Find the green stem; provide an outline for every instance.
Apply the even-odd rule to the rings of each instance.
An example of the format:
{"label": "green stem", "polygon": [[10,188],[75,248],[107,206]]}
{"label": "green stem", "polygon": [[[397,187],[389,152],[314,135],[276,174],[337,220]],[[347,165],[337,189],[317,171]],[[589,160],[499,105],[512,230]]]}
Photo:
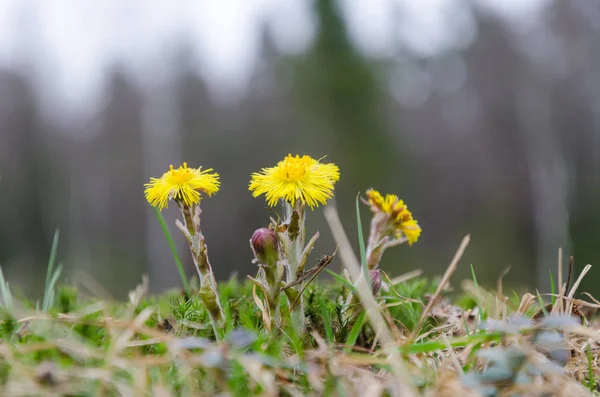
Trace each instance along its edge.
{"label": "green stem", "polygon": [[263,268],[266,284],[268,287],[268,295],[266,298],[268,302],[272,320],[272,326],[280,324],[280,313],[279,306],[281,286],[284,272],[283,265],[279,261],[271,265],[267,265]]}
{"label": "green stem", "polygon": [[165,236],[170,249],[174,260],[178,270],[182,285],[187,294],[191,292],[189,288],[188,280],[185,272],[184,267],[180,259],[169,229],[160,211],[155,207],[154,208],[155,214],[158,220],[162,230]]}

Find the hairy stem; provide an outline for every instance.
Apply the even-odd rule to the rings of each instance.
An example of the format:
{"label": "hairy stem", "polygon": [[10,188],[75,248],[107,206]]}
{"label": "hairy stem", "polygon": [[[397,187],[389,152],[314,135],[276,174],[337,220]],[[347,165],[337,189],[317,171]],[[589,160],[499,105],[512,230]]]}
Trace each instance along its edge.
{"label": "hairy stem", "polygon": [[200,216],[201,212],[200,205],[192,206],[188,206],[180,202],[178,202],[184,221],[183,225],[178,222],[177,225],[187,239],[192,256],[200,281],[200,286],[199,295],[209,314],[210,321],[217,339],[220,337],[218,331],[222,328],[225,318],[224,312],[221,306],[219,298],[217,285],[208,256],[208,251],[206,243],[200,227]]}
{"label": "hairy stem", "polygon": [[[304,250],[306,233],[305,226],[305,208],[299,199],[294,206],[286,202],[284,204],[284,211],[288,225],[287,238],[288,236],[288,246],[286,251],[288,267],[288,279],[296,280],[299,275],[297,274]],[[292,315],[300,328],[303,330],[305,328],[304,307],[302,294],[292,313]],[[293,287],[298,291],[302,291],[303,283]]]}

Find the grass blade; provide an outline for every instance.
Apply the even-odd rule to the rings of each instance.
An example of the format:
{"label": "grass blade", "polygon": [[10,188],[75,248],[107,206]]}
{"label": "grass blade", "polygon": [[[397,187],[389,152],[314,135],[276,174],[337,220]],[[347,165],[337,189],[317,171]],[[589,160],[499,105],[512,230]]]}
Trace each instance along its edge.
{"label": "grass blade", "polygon": [[352,291],[352,293],[356,293],[356,287],[345,279],[345,278],[338,274],[328,269],[324,269],[324,271],[328,273],[332,276],[337,280],[342,283]]}
{"label": "grass blade", "polygon": [[63,267],[60,263],[51,276],[50,280],[48,284],[44,295],[44,299],[42,303],[42,310],[47,313],[51,308],[54,302],[56,287],[59,278],[62,272]]}
{"label": "grass blade", "polygon": [[551,285],[551,291],[552,295],[551,297],[552,307],[554,307],[556,299],[555,283],[554,280],[553,275],[551,270],[549,270],[550,281]]}
{"label": "grass blade", "polygon": [[328,342],[330,343],[334,343],[334,337],[333,330],[329,313],[326,302],[321,302],[320,307],[326,337]]}
{"label": "grass blade", "polygon": [[51,249],[50,257],[48,262],[47,269],[47,273],[45,285],[45,291],[48,291],[48,286],[53,274],[54,266],[56,259],[56,255],[58,247],[59,237],[59,232],[58,228],[55,232]]}
{"label": "grass blade", "polygon": [[[483,306],[483,302],[484,298],[483,293],[477,303],[479,311],[479,318],[480,320],[484,320],[487,318],[485,310]],[[479,288],[476,276],[473,265],[471,264],[470,263],[471,272],[474,285],[477,291],[479,292]]]}
{"label": "grass blade", "polygon": [[542,311],[545,317],[548,317],[548,313],[545,306],[546,306],[541,295],[538,290],[536,290],[538,301]]}
{"label": "grass blade", "polygon": [[477,290],[478,288],[478,284],[474,269],[473,265],[471,264],[470,263],[471,272],[474,285]]}
{"label": "grass blade", "polygon": [[355,205],[356,203],[356,208],[357,226],[359,243],[361,266],[362,264],[362,271],[368,286],[372,283],[367,263],[365,242],[364,238],[361,218],[360,207],[360,192],[356,195]]}
{"label": "grass blade", "polygon": [[361,218],[360,211],[360,193],[358,193],[356,197],[356,208],[357,224],[359,244],[361,264],[363,265],[363,269],[366,268],[366,250],[364,238]]}
{"label": "grass blade", "polygon": [[589,390],[592,392],[596,391],[596,387],[597,383],[595,379],[594,373],[593,358],[590,346],[588,345],[586,349],[586,353],[588,368],[588,374],[589,380],[588,378],[589,384],[588,382]]}
{"label": "grass blade", "polygon": [[154,211],[168,244],[172,254],[179,273],[182,285],[184,289],[188,293],[190,293],[188,281],[184,268],[179,256],[175,245],[168,227],[161,212],[154,206]]}
{"label": "grass blade", "polygon": [[13,307],[13,302],[12,295],[10,291],[9,285],[6,281],[3,274],[1,267],[0,268],[0,291],[2,298],[3,304],[5,308],[10,309]]}
{"label": "grass blade", "polygon": [[[491,333],[482,333],[469,336],[450,339],[448,344],[453,348],[462,347],[495,341],[500,341],[504,334],[500,332],[493,332]],[[439,340],[430,341],[421,343],[415,343],[402,347],[403,354],[418,354],[429,353],[442,350],[446,350],[448,347],[447,341]]]}
{"label": "grass blade", "polygon": [[366,311],[362,311],[353,326],[347,338],[345,352],[348,353],[351,351],[353,346],[354,346],[366,319]]}
{"label": "grass blade", "polygon": [[55,265],[60,233],[58,229],[56,229],[53,240],[50,256],[47,267],[47,274],[45,284],[44,295],[42,305],[42,311],[48,311],[52,305],[54,295],[54,289],[62,268],[60,265],[55,271],[54,267]]}

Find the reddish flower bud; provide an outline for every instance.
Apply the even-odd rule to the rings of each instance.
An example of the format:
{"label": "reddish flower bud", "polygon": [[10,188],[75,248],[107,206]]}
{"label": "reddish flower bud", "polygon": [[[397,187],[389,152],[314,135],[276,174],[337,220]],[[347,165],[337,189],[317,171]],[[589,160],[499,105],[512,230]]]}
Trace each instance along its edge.
{"label": "reddish flower bud", "polygon": [[374,269],[369,271],[369,275],[371,279],[372,288],[372,292],[375,297],[381,288],[382,282],[381,274],[381,270],[377,269]]}
{"label": "reddish flower bud", "polygon": [[266,228],[262,228],[256,230],[253,234],[251,240],[251,245],[259,262],[264,265],[271,266],[275,264],[279,258],[279,246],[277,234],[273,230]]}

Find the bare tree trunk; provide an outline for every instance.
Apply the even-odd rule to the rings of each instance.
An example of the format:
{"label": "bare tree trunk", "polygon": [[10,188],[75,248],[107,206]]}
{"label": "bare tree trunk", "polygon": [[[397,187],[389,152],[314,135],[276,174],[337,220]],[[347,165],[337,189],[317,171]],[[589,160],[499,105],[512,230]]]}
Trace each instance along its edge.
{"label": "bare tree trunk", "polygon": [[569,220],[568,203],[568,172],[565,153],[553,128],[550,98],[550,91],[551,83],[547,81],[541,81],[535,76],[529,76],[528,81],[522,81],[516,89],[516,103],[518,119],[525,149],[532,192],[532,213],[535,227],[536,255],[536,285],[542,290],[548,290],[549,282],[549,271],[552,270],[556,278],[556,268],[558,248],[563,246],[565,257],[568,257],[568,224]]}
{"label": "bare tree trunk", "polygon": [[[144,96],[146,101],[143,108],[143,147],[144,173],[147,180],[151,177],[158,177],[165,172],[170,164],[175,165],[180,159],[182,151],[181,143],[182,139],[179,129],[179,116],[175,102],[175,96],[171,84],[163,80],[150,87]],[[169,249],[162,231],[152,208],[148,204],[147,209],[146,238],[146,256],[149,261],[147,266],[151,285],[153,290],[161,290],[172,286],[179,285],[179,278]],[[183,252],[185,239],[177,239],[178,232],[174,224],[175,219],[165,215],[165,220],[172,233],[179,252]],[[143,187],[139,186],[141,192]]]}

